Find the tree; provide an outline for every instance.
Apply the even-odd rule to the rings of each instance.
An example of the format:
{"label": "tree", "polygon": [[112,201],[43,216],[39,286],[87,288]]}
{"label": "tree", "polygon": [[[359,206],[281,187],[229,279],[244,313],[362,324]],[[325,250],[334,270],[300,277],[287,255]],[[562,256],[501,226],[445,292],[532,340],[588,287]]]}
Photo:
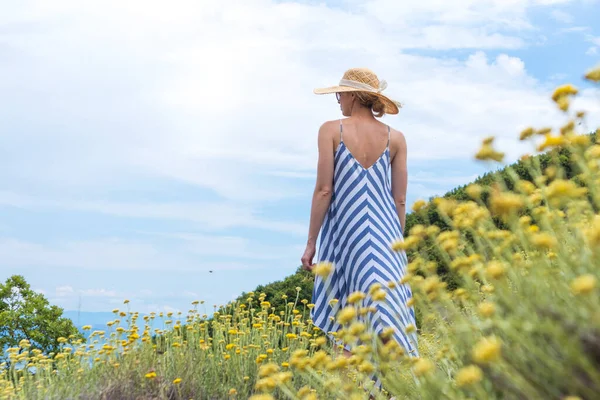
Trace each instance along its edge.
{"label": "tree", "polygon": [[59,338],[83,339],[83,335],[78,330],[70,319],[62,317],[63,309],[54,305],[50,305],[47,299],[40,293],[35,292],[26,281],[23,276],[13,275],[0,285],[0,350],[0,361],[7,361],[4,350],[8,347],[17,347],[23,339],[27,339],[31,345],[31,349],[38,349],[47,354],[58,351],[60,347]]}

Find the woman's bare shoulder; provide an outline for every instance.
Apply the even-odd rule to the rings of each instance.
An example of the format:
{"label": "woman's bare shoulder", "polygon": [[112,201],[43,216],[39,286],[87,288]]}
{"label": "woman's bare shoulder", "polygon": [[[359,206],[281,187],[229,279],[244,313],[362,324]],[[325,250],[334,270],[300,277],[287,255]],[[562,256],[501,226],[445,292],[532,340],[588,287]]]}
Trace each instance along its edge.
{"label": "woman's bare shoulder", "polygon": [[391,159],[395,159],[397,154],[406,154],[407,150],[407,145],[405,136],[403,132],[399,130],[390,127],[390,147]]}
{"label": "woman's bare shoulder", "polygon": [[406,147],[406,139],[404,134],[402,131],[390,127],[390,144],[394,144],[398,147]]}
{"label": "woman's bare shoulder", "polygon": [[341,127],[340,124],[340,120],[330,120],[322,123],[319,129],[319,136],[332,137],[339,133]]}

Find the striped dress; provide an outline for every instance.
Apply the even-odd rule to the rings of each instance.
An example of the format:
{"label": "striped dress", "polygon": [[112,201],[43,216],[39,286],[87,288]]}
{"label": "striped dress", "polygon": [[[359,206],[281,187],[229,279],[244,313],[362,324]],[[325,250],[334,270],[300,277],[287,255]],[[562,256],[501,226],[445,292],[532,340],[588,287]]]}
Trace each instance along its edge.
{"label": "striped dress", "polygon": [[[340,120],[340,143],[335,152],[333,192],[330,205],[321,228],[317,258],[319,262],[331,262],[335,268],[327,278],[315,277],[312,301],[315,305],[311,311],[311,318],[314,324],[328,335],[334,343],[344,344],[329,333],[341,329],[336,320],[336,312],[348,305],[348,295],[359,290],[368,295],[357,306],[375,307],[376,312],[367,314],[362,320],[373,333],[379,334],[385,329],[391,327],[394,331],[393,337],[404,349],[406,353],[418,356],[416,333],[406,334],[405,327],[410,324],[415,324],[414,310],[405,305],[411,294],[409,285],[398,283],[406,273],[407,258],[405,252],[395,252],[390,248],[393,241],[402,238],[402,230],[391,191],[389,139],[390,130],[388,125],[388,142],[385,150],[371,167],[365,168],[355,159],[343,141],[343,126]],[[368,294],[370,286],[378,282],[387,293],[384,301],[373,301]],[[372,375],[377,387],[381,387],[380,379]],[[390,281],[397,283],[393,289],[387,288]],[[350,351],[350,346],[343,344],[346,349]]]}

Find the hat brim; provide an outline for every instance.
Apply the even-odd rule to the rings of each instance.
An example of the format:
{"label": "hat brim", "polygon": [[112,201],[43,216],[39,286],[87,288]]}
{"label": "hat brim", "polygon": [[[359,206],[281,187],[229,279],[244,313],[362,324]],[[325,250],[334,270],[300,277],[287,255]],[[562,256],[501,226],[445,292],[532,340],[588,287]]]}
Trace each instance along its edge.
{"label": "hat brim", "polygon": [[314,94],[322,95],[323,94],[329,94],[341,92],[363,92],[372,94],[380,98],[384,104],[384,112],[387,114],[398,114],[402,104],[389,98],[381,93],[376,93],[363,90],[347,86],[329,86],[331,87],[319,88],[313,90]]}

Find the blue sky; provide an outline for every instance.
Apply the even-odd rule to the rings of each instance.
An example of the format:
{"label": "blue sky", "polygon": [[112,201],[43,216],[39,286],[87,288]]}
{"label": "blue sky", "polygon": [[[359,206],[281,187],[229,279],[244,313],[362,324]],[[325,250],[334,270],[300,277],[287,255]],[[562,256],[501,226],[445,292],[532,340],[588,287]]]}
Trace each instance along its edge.
{"label": "blue sky", "polygon": [[193,299],[219,305],[260,284],[282,279],[296,270],[305,244],[316,163],[316,135],[321,122],[341,117],[334,96],[313,96],[312,88],[335,84],[347,68],[366,65],[388,82],[387,94],[405,104],[399,115],[383,119],[406,134],[409,151],[408,203],[439,194],[471,180],[491,167],[474,162],[472,156],[485,136],[495,135],[509,162],[532,149],[516,140],[519,130],[528,125],[558,126],[566,120],[549,102],[554,86],[571,81],[583,91],[574,106],[590,111],[589,131],[599,125],[600,97],[580,76],[600,60],[599,0],[477,0],[399,2],[392,0],[317,2],[249,0],[222,2],[181,1],[175,4],[153,1],[0,1],[0,207],[0,280],[18,272],[54,303],[68,310],[109,311],[128,299],[137,311],[188,310]]}

